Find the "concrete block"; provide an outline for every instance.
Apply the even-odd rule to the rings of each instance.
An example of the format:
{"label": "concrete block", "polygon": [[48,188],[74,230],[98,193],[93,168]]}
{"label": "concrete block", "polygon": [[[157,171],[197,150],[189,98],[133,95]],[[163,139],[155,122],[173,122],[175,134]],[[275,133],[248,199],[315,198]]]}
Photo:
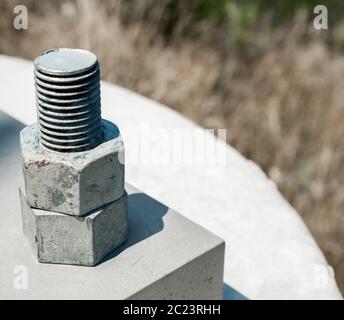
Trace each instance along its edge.
{"label": "concrete block", "polygon": [[93,266],[103,258],[103,257],[123,243],[127,237],[127,196],[126,194],[119,199],[96,210],[85,216],[77,217],[49,211],[31,208],[23,192],[20,188],[21,207],[22,211],[23,229],[24,233],[35,253],[39,262],[45,263],[68,264],[87,266]]}
{"label": "concrete block", "polygon": [[114,124],[102,119],[103,135],[103,142],[97,147],[91,150],[74,153],[61,153],[48,150],[38,142],[38,125],[34,124],[23,129],[20,134],[22,158],[22,163],[27,201],[31,207],[73,215],[80,216],[92,211],[123,196],[125,192],[124,187],[124,145],[118,129]]}
{"label": "concrete block", "polygon": [[[66,265],[46,264],[37,263],[23,238],[20,228],[20,209],[15,205],[17,201],[17,196],[10,197],[7,201],[11,209],[6,211],[0,211],[3,230],[0,234],[0,241],[1,245],[0,258],[0,299],[221,299],[223,295],[224,242],[220,238],[140,191],[126,184],[128,195],[128,239],[123,245],[112,252],[93,268]],[[22,291],[13,285],[15,278],[19,275],[13,273],[14,268],[19,265],[27,271],[27,288]]]}

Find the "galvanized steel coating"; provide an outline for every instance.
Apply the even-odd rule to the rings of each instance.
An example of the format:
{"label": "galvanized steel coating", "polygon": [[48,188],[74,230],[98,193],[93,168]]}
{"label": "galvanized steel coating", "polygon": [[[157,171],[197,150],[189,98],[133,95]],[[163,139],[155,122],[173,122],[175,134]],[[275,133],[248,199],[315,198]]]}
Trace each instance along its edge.
{"label": "galvanized steel coating", "polygon": [[96,56],[92,53],[86,50],[62,48],[49,50],[41,54],[35,61],[35,80],[37,113],[39,126],[40,143],[45,147],[51,150],[61,152],[78,152],[92,149],[99,145],[102,140],[101,117],[100,80],[100,75],[99,64]]}

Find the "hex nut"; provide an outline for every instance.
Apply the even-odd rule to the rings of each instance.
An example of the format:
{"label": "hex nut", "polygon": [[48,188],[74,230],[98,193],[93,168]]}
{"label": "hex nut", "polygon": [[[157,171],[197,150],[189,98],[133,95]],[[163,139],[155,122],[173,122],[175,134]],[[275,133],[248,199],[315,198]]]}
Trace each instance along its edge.
{"label": "hex nut", "polygon": [[45,263],[66,264],[86,266],[94,266],[108,254],[120,245],[126,240],[128,231],[127,216],[128,197],[126,193],[119,199],[98,209],[83,217],[77,217],[44,210],[31,208],[21,188],[20,193],[24,234],[27,238],[37,257],[39,262]]}
{"label": "hex nut", "polygon": [[93,149],[81,152],[63,153],[48,150],[39,143],[38,124],[34,124],[23,129],[20,134],[20,139],[22,158],[22,163],[27,201],[31,207],[77,216],[81,216],[120,198],[124,195],[124,144],[117,126],[107,120],[102,120],[103,140],[101,144]]}

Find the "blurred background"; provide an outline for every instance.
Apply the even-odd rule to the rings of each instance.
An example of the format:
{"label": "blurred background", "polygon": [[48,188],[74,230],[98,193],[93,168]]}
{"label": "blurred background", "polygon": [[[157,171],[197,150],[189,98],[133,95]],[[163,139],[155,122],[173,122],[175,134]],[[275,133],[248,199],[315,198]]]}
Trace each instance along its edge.
{"label": "blurred background", "polygon": [[[269,177],[275,181],[281,192],[298,211],[308,226],[336,273],[337,282],[344,294],[344,54],[344,0],[321,1],[328,8],[328,30],[316,30],[312,24],[316,15],[312,11],[319,1],[305,0],[272,1],[254,0],[112,0],[49,0],[0,0],[0,53],[32,59],[48,48],[61,47],[80,47],[94,51],[98,55],[102,68],[102,78],[142,94],[175,109],[206,128],[226,128],[229,132],[227,141],[248,158],[258,163]],[[27,5],[29,17],[27,30],[15,30],[13,8],[19,4]]]}

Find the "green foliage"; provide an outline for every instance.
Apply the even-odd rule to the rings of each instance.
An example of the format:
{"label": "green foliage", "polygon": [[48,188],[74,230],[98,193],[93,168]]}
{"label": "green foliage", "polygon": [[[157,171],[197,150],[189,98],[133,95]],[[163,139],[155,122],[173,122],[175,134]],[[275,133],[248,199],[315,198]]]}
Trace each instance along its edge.
{"label": "green foliage", "polygon": [[313,179],[317,165],[317,160],[314,158],[307,158],[303,160],[299,166],[297,174],[297,182],[298,186],[306,188],[309,188],[310,185],[313,180]]}
{"label": "green foliage", "polygon": [[238,49],[240,53],[264,49],[269,42],[269,35],[266,31],[285,26],[287,24],[293,25],[297,13],[301,10],[310,23],[315,16],[313,12],[316,5],[324,5],[328,8],[329,30],[324,35],[329,42],[340,48],[344,48],[344,25],[342,21],[344,10],[344,0],[329,0],[325,1],[313,0],[277,0],[273,1],[265,0],[126,0],[126,5],[122,7],[125,12],[122,16],[124,22],[136,21],[140,18],[154,23],[158,32],[164,36],[164,40],[168,41],[175,32],[186,34],[197,34],[198,30],[195,26],[200,22],[205,22],[217,26],[221,25],[221,32],[225,31],[227,34],[219,33],[226,44],[231,48]]}
{"label": "green foliage", "polygon": [[204,19],[212,19],[222,21],[227,19],[234,21],[231,23],[238,23],[241,28],[243,24],[251,23],[268,12],[272,13],[276,24],[282,23],[292,18],[299,9],[304,8],[308,14],[310,20],[313,16],[313,8],[317,5],[321,4],[327,6],[331,18],[336,22],[340,20],[344,11],[344,1],[340,0],[328,0],[324,1],[314,0],[277,0],[273,1],[265,0],[151,0],[152,4],[165,6],[170,13],[175,16],[186,10],[192,10],[192,14],[195,20]]}
{"label": "green foliage", "polygon": [[321,4],[326,6],[328,10],[329,24],[330,29],[328,35],[330,40],[332,38],[334,44],[341,46],[344,42],[342,17],[344,12],[344,0],[329,0],[325,1],[313,0],[277,0],[273,1],[265,0],[129,0],[134,3],[138,1],[146,1],[148,11],[154,8],[159,8],[163,14],[159,22],[160,31],[168,37],[180,22],[184,29],[182,30],[193,30],[193,24],[202,21],[208,21],[217,24],[225,24],[229,27],[227,40],[231,46],[239,49],[243,46],[252,44],[256,47],[263,46],[268,40],[263,32],[258,32],[265,22],[264,17],[269,16],[270,27],[275,28],[279,26],[291,22],[292,24],[296,14],[301,8],[310,22],[314,17],[313,11],[315,6]]}

